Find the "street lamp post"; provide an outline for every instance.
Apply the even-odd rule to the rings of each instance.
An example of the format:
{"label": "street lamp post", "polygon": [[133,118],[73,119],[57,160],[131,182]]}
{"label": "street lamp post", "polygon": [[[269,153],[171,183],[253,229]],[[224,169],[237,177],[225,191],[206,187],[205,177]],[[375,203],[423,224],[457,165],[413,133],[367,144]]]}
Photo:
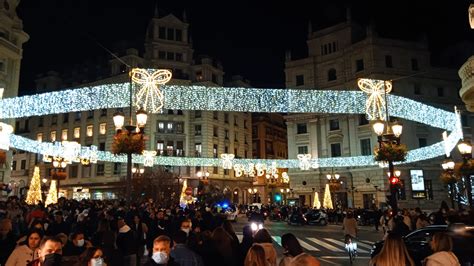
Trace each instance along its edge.
{"label": "street lamp post", "polygon": [[[400,146],[400,137],[402,133],[403,127],[397,120],[389,125],[388,101],[387,96],[386,89],[384,89],[385,105],[385,121],[380,120],[376,120],[373,125],[373,129],[378,137],[377,139],[379,146],[380,151],[384,145],[389,146],[395,145]],[[389,170],[388,172],[390,191],[390,201],[389,203],[393,210],[397,212],[397,196],[399,179],[396,173],[400,174],[401,173],[394,170],[394,160],[392,159],[387,160]],[[384,81],[384,87],[386,88],[387,81]]]}
{"label": "street lamp post", "polygon": [[449,180],[447,182],[448,188],[450,192],[450,197],[453,210],[455,207],[455,186],[456,180],[454,176],[454,173],[455,163],[452,159],[448,157],[443,161],[442,165],[441,165],[446,174],[449,176]]}
{"label": "street lamp post", "polygon": [[248,188],[248,190],[249,194],[253,195],[253,203],[257,203],[258,201],[258,189],[256,188]]}
{"label": "street lamp post", "polygon": [[[67,164],[67,163],[64,158],[58,157],[54,157],[52,161],[52,164],[55,171],[54,174],[57,181],[57,197],[59,200],[60,182],[60,178],[58,174],[59,169],[63,169],[66,168]],[[51,181],[50,184],[52,183]]]}
{"label": "street lamp post", "polygon": [[[139,135],[142,142],[143,140],[144,130],[147,120],[147,113],[141,107],[136,113],[136,125],[133,125],[132,116],[132,101],[130,101],[130,125],[125,126],[125,134],[126,133],[131,140],[133,136]],[[131,202],[131,198],[132,166],[132,154],[135,152],[130,149],[127,149],[127,166],[126,189],[126,195],[128,201]],[[124,133],[122,129],[124,125],[125,117],[123,113],[119,111],[114,114],[113,119],[116,130],[116,136]]]}
{"label": "street lamp post", "polygon": [[[458,149],[461,154],[463,159],[463,163],[461,167],[461,171],[463,171],[463,168],[469,164],[469,163],[472,158],[472,144],[468,141],[462,140],[458,145]],[[472,191],[471,175],[471,171],[468,171],[467,175],[463,175],[465,179],[467,196],[468,198],[468,203],[471,208],[472,208],[473,204]]]}

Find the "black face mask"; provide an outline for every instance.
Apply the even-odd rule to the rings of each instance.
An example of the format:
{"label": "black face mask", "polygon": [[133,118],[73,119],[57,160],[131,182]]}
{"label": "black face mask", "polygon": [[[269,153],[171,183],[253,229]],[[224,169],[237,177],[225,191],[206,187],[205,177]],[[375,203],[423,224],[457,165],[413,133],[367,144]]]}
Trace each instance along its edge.
{"label": "black face mask", "polygon": [[46,255],[43,264],[45,266],[59,266],[61,265],[62,255],[55,253],[51,254]]}

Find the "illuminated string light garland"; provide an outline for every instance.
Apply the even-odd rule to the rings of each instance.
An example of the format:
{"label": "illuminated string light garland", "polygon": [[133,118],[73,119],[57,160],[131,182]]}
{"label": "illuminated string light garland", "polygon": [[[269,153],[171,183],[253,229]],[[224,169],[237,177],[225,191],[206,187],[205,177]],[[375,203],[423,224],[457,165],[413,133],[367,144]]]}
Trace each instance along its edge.
{"label": "illuminated string light garland", "polygon": [[[161,88],[166,100],[163,107],[167,109],[232,111],[241,112],[331,113],[348,114],[365,114],[365,104],[367,97],[362,91],[334,91],[312,90],[271,89],[162,85]],[[129,106],[128,91],[128,83],[112,84],[12,98],[2,99],[0,103],[0,119],[15,118],[107,108],[116,108]],[[451,132],[446,141],[446,146],[454,148],[462,136],[457,125],[459,118],[454,112],[450,112],[402,97],[393,95],[387,95],[391,104],[388,111],[391,116],[426,124],[433,127],[445,129]],[[374,162],[373,156],[357,156],[353,157],[325,158],[312,159],[311,164],[322,168],[331,167],[370,166],[378,165]],[[223,166],[224,159],[211,158],[154,157],[154,164],[177,166]],[[429,146],[409,151],[405,163],[409,163],[434,158],[445,154],[444,141]],[[12,134],[10,138],[11,146],[31,152],[45,154],[48,149],[48,144],[39,142]],[[283,160],[233,159],[231,163],[247,165],[252,164],[270,165],[275,161],[280,168],[300,168],[300,160],[295,159]],[[113,155],[109,152],[97,151],[97,160],[115,162],[126,162],[126,157]],[[144,163],[144,158],[140,155],[134,155],[133,161],[137,163]]]}

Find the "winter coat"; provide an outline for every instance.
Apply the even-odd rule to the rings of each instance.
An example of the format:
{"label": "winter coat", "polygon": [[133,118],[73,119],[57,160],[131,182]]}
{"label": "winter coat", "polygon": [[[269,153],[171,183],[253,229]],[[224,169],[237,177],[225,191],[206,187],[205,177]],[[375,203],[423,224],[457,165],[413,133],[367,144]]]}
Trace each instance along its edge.
{"label": "winter coat", "polygon": [[27,245],[21,245],[14,249],[14,250],[10,256],[9,257],[5,265],[6,266],[23,266],[32,261],[38,258],[37,253],[29,248]]}
{"label": "winter coat", "polygon": [[428,257],[424,260],[424,265],[429,266],[459,266],[460,264],[458,259],[455,254],[451,252],[441,251],[435,253]]}

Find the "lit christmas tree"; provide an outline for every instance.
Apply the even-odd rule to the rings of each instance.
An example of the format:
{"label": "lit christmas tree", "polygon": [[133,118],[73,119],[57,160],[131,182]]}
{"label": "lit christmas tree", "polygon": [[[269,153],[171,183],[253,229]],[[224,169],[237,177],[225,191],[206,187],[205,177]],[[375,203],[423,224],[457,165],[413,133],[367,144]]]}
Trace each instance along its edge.
{"label": "lit christmas tree", "polygon": [[40,174],[39,166],[35,166],[33,176],[29,186],[29,189],[27,193],[26,203],[31,205],[35,205],[42,201]]}
{"label": "lit christmas tree", "polygon": [[326,184],[324,195],[323,203],[323,207],[327,209],[333,209],[333,205],[332,201],[331,196],[329,185],[330,184]]}
{"label": "lit christmas tree", "polygon": [[321,205],[321,203],[319,199],[319,195],[318,192],[315,192],[313,204],[313,208],[320,209]]}
{"label": "lit christmas tree", "polygon": [[58,202],[57,193],[56,180],[52,180],[51,183],[47,197],[45,202],[45,206],[47,206],[51,204],[55,204]]}

